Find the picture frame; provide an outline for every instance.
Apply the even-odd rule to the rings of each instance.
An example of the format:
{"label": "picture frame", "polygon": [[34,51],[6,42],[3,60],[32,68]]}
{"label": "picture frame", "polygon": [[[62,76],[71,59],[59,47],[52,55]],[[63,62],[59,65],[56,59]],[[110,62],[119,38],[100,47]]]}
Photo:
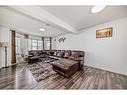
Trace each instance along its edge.
{"label": "picture frame", "polygon": [[100,29],[101,30],[96,30],[96,38],[101,38],[112,37],[113,32],[112,34],[113,30],[113,28],[111,27],[108,28]]}

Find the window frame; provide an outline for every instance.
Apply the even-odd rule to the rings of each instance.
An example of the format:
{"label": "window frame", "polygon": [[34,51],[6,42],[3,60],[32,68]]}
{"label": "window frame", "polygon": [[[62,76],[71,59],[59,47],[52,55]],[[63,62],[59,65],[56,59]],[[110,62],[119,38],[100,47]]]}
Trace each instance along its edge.
{"label": "window frame", "polygon": [[[40,50],[38,46],[40,45],[38,45],[39,41],[42,43],[42,40],[38,39],[31,38],[28,40],[31,40],[30,43],[31,41],[30,46],[30,50]],[[33,44],[33,40],[36,40],[37,44],[36,49],[34,49],[32,48],[36,46],[33,46],[32,42]],[[42,44],[41,43],[41,45],[42,45]],[[41,46],[41,48],[42,48],[42,47]]]}

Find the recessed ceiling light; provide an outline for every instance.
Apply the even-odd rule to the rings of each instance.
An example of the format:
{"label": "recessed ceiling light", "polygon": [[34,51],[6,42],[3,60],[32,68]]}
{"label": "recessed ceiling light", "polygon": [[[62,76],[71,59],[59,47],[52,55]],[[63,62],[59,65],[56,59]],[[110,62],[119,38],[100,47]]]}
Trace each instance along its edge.
{"label": "recessed ceiling light", "polygon": [[44,31],[42,32],[47,31],[43,28],[40,28],[40,31]]}
{"label": "recessed ceiling light", "polygon": [[105,5],[101,6],[103,5],[98,6],[100,5],[96,6],[94,6],[91,10],[92,13],[97,13],[101,11],[105,8]]}

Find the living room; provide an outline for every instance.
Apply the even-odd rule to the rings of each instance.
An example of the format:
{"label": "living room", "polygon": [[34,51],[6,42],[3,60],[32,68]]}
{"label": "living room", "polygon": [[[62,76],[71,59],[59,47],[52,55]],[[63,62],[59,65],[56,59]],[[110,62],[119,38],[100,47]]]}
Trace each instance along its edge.
{"label": "living room", "polygon": [[[0,89],[127,89],[127,68],[126,70],[127,59],[126,50],[127,46],[126,42],[127,38],[126,26],[127,26],[127,5],[116,6],[95,6],[91,5],[77,6],[40,6],[0,6],[0,69],[1,73],[0,84]],[[98,7],[99,11],[95,12],[95,9]],[[84,12],[83,14],[82,9]]]}

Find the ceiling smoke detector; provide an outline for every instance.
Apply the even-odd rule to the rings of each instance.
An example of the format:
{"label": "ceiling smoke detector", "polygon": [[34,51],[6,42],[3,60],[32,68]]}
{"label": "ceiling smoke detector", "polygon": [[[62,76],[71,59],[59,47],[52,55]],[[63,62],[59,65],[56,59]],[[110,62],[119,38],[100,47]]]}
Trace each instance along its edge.
{"label": "ceiling smoke detector", "polygon": [[92,13],[97,13],[102,11],[106,6],[104,5],[98,5],[94,6],[91,10]]}

